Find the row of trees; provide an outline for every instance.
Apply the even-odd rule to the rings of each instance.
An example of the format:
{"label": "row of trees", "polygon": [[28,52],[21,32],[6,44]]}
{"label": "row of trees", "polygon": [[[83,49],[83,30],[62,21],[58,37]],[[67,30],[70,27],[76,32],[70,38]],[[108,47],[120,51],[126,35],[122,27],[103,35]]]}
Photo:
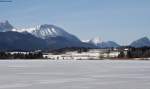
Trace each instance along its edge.
{"label": "row of trees", "polygon": [[67,47],[65,48],[57,49],[49,52],[52,52],[50,53],[56,54],[60,54],[73,51],[77,51],[78,53],[87,52],[88,52],[90,48],[80,47]]}
{"label": "row of trees", "polygon": [[123,51],[121,51],[119,56],[117,57],[122,58],[146,58],[150,57],[150,47],[143,47],[141,48],[130,48],[126,53]]}
{"label": "row of trees", "polygon": [[0,52],[0,59],[39,59],[43,58],[43,54],[41,52],[35,53],[29,53],[25,54],[21,53],[17,53],[13,54],[5,52]]}

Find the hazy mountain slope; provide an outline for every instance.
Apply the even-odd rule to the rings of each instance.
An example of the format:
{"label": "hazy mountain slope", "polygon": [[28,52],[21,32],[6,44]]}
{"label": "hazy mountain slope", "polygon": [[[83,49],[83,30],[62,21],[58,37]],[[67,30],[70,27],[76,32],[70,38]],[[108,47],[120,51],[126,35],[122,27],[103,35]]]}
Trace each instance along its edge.
{"label": "hazy mountain slope", "polygon": [[0,32],[0,50],[34,50],[43,49],[47,47],[47,46],[46,42],[42,39],[36,37],[30,34],[24,34],[16,32],[12,32],[8,31],[10,32]]}
{"label": "hazy mountain slope", "polygon": [[13,30],[11,29],[15,29],[14,28],[8,21],[3,21],[5,22],[0,22],[0,32],[11,31]]}
{"label": "hazy mountain slope", "polygon": [[130,45],[130,46],[135,47],[142,47],[146,46],[150,47],[150,41],[148,37],[144,37],[139,39],[135,41],[133,41]]}
{"label": "hazy mountain slope", "polygon": [[100,41],[102,40],[98,37],[97,37],[95,38],[94,38],[88,41],[85,42],[88,43],[89,43],[94,45],[99,48],[109,48],[116,47],[114,48],[121,46],[115,42],[111,41],[105,41],[107,42]]}

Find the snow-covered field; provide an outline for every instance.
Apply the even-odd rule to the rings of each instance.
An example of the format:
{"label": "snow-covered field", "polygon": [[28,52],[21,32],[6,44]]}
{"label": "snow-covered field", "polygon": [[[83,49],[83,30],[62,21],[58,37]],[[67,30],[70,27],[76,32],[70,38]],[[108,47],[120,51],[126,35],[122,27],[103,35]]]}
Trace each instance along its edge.
{"label": "snow-covered field", "polygon": [[16,60],[14,61],[8,60],[6,61],[0,61],[0,89],[150,89],[150,61],[130,61],[132,60],[126,61],[115,61],[105,60],[101,61],[95,60],[66,60],[62,61],[58,60],[45,60],[47,61],[41,60],[27,60],[29,61],[21,60]]}

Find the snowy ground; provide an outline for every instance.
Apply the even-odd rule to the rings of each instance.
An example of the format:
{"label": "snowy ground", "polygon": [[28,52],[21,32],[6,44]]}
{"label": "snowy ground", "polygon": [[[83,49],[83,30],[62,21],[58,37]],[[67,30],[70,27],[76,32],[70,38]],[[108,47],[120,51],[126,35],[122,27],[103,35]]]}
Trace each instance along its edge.
{"label": "snowy ground", "polygon": [[55,61],[49,60],[44,61],[40,60],[36,60],[20,61],[18,60],[12,61],[8,60],[10,61],[0,61],[0,89],[150,89],[150,61],[134,61],[128,60],[130,61],[115,61],[105,60],[101,61],[95,60],[94,61],[90,60],[82,60],[74,61],[76,60],[67,61],[63,61],[57,60],[59,61],[53,60]]}

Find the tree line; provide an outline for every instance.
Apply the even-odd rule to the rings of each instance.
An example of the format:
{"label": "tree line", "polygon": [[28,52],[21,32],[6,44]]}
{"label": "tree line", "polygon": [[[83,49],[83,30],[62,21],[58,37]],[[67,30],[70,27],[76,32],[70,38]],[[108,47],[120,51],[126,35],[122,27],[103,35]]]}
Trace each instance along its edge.
{"label": "tree line", "polygon": [[67,52],[76,51],[79,53],[86,52],[88,52],[90,48],[82,47],[65,47],[67,48],[62,48],[50,51],[50,53],[57,54],[62,54]]}
{"label": "tree line", "polygon": [[126,53],[123,51],[121,51],[118,57],[121,58],[146,58],[150,57],[150,47],[143,47],[139,48],[130,48]]}
{"label": "tree line", "polygon": [[42,59],[43,58],[43,54],[41,52],[35,53],[30,52],[25,54],[23,53],[16,53],[12,54],[8,52],[0,52],[0,59]]}

